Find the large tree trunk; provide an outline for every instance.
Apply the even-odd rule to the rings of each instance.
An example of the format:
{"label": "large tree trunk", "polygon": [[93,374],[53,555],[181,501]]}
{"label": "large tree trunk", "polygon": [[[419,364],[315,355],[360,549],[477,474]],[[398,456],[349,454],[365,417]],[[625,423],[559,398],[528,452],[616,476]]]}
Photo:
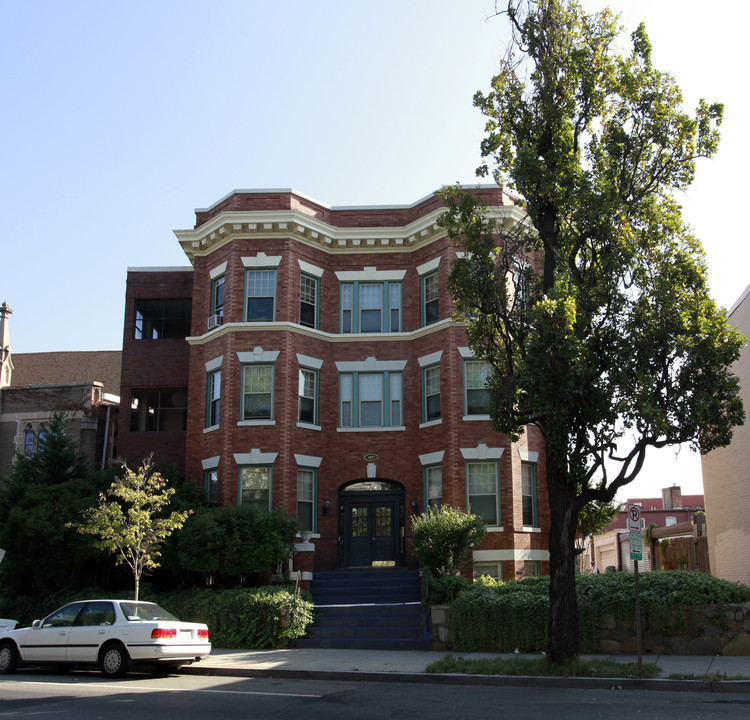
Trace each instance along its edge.
{"label": "large tree trunk", "polygon": [[558,463],[548,452],[546,474],[551,520],[549,536],[550,568],[550,619],[548,657],[552,664],[563,664],[577,656],[579,644],[578,625],[578,612],[576,590],[576,567],[575,536],[577,519],[575,487],[570,487],[564,474],[560,472]]}

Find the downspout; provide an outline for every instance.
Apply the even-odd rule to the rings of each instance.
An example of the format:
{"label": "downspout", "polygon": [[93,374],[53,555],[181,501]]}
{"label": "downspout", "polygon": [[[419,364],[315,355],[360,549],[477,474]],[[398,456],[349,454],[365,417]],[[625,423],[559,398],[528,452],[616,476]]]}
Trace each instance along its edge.
{"label": "downspout", "polygon": [[107,404],[107,407],[104,436],[101,464],[101,469],[104,470],[108,453],[109,445],[109,430],[111,406]]}

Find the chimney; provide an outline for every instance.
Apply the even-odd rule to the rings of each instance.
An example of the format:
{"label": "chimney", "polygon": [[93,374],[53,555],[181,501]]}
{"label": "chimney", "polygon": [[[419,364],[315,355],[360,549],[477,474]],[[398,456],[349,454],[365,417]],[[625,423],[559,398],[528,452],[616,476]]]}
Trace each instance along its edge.
{"label": "chimney", "polygon": [[662,490],[663,510],[682,508],[682,502],[681,487],[674,484],[673,486]]}

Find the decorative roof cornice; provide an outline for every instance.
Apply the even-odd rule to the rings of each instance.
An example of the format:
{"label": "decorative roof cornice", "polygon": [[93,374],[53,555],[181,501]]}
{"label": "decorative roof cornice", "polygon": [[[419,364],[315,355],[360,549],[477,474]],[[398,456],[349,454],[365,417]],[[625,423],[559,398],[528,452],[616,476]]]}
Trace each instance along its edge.
{"label": "decorative roof cornice", "polygon": [[[393,251],[411,252],[445,235],[446,231],[437,224],[445,209],[440,207],[404,225],[337,226],[296,209],[223,211],[193,229],[173,231],[189,260],[208,255],[228,243],[238,239],[271,238],[293,239],[333,254],[338,253]],[[525,213],[508,198],[508,204],[489,206],[487,215],[504,225],[513,225],[524,218]],[[346,211],[385,212],[401,209],[407,206],[370,207],[346,208]]]}

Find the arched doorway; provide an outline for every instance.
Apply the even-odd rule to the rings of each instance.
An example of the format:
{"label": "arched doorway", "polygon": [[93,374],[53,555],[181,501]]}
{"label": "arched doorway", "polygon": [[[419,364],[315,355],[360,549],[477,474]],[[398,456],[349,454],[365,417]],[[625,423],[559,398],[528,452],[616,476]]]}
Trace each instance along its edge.
{"label": "arched doorway", "polygon": [[380,479],[354,480],[341,487],[338,494],[339,520],[339,567],[356,568],[404,565],[405,549],[405,489],[398,483]]}

